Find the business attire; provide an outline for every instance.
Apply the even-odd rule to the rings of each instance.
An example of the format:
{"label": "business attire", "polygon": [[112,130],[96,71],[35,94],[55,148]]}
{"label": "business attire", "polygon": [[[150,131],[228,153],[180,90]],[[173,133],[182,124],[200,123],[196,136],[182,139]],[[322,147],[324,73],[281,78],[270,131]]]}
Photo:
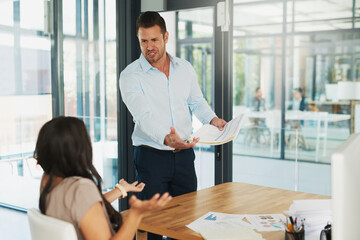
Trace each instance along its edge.
{"label": "business attire", "polygon": [[288,110],[295,110],[306,111],[304,110],[308,111],[309,109],[309,107],[304,97],[302,98],[298,101],[297,101],[294,99],[292,103],[289,105]]}
{"label": "business attire", "polygon": [[256,97],[254,97],[252,101],[252,111],[263,111],[267,110],[265,108],[265,99],[263,98],[259,99]]}
{"label": "business attire", "polygon": [[170,133],[170,127],[174,127],[180,137],[185,141],[190,137],[192,131],[191,112],[204,124],[208,124],[216,116],[204,98],[197,82],[197,74],[189,62],[168,54],[170,61],[169,77],[150,64],[142,54],[139,58],[125,68],[120,75],[120,89],[122,98],[133,117],[135,125],[132,140],[134,147],[134,159],[137,181],[146,183],[144,190],[139,195],[139,199],[149,199],[157,192],[161,193],[168,192],[173,196],[179,195],[197,190],[197,182],[194,165],[195,154],[192,148],[179,151],[164,144],[164,137]]}

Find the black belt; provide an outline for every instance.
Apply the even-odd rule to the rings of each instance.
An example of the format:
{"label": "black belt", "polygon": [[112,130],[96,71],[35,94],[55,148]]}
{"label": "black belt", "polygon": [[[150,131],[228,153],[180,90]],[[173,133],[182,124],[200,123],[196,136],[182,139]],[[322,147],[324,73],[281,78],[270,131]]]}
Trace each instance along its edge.
{"label": "black belt", "polygon": [[163,151],[171,152],[176,153],[181,151],[182,149],[167,150],[162,150],[151,147],[147,145],[140,145],[140,147],[142,147],[154,150]]}

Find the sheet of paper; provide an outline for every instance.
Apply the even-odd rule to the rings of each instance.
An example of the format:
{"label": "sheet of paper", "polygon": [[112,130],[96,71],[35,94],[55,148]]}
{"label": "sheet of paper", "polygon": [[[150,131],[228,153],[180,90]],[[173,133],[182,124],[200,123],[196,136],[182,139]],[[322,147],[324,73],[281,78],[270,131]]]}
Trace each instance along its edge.
{"label": "sheet of paper", "polygon": [[256,232],[250,228],[240,226],[236,228],[219,228],[205,229],[201,229],[199,232],[205,240],[263,240],[262,235]]}
{"label": "sheet of paper", "polygon": [[284,231],[284,229],[283,225],[281,221],[285,222],[286,221],[286,217],[282,214],[263,214],[259,215],[246,215],[246,218],[255,229],[261,232],[266,231]]}
{"label": "sheet of paper", "polygon": [[245,119],[245,115],[244,114],[240,114],[240,115],[233,119],[225,125],[225,126],[222,132],[216,127],[212,125],[208,124],[203,125],[200,129],[193,134],[191,136],[189,140],[190,142],[194,137],[196,138],[200,137],[199,143],[213,145],[220,145],[228,142],[231,141],[236,138],[238,134]]}
{"label": "sheet of paper", "polygon": [[331,209],[331,199],[306,199],[304,200],[294,200],[288,211],[290,214],[288,215],[294,214],[292,213],[313,212],[311,213],[319,212],[330,213]]}
{"label": "sheet of paper", "polygon": [[186,226],[191,229],[197,232],[198,232],[202,229],[223,228],[236,228],[241,226],[251,228],[253,227],[242,219],[246,216],[244,215],[233,214],[229,214],[214,212],[208,212],[208,213],[199,218],[193,222],[187,225]]}

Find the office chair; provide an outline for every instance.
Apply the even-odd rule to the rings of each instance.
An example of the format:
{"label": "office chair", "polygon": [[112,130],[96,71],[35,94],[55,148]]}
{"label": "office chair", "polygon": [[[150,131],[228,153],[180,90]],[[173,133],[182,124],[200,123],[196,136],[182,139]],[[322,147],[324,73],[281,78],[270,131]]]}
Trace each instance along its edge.
{"label": "office chair", "polygon": [[77,235],[74,227],[71,223],[67,222],[51,217],[42,214],[39,210],[34,208],[29,208],[27,214],[30,227],[31,236],[32,240],[46,240],[50,239],[55,240],[77,240]]}

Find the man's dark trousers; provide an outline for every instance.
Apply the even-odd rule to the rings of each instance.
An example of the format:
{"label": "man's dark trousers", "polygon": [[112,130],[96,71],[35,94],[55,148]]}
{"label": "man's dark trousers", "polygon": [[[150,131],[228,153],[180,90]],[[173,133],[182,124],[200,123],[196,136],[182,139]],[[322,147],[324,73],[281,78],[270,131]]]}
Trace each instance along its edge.
{"label": "man's dark trousers", "polygon": [[[150,199],[154,194],[158,193],[162,194],[168,192],[172,197],[198,190],[197,189],[197,181],[194,164],[195,156],[194,150],[192,148],[179,151],[158,150],[147,146],[136,146],[134,149],[134,159],[136,174],[136,181],[145,183],[145,187],[142,192],[138,193],[138,197],[143,200]],[[148,233],[148,240],[162,239],[162,236]]]}

